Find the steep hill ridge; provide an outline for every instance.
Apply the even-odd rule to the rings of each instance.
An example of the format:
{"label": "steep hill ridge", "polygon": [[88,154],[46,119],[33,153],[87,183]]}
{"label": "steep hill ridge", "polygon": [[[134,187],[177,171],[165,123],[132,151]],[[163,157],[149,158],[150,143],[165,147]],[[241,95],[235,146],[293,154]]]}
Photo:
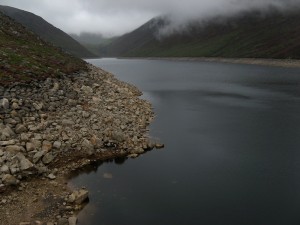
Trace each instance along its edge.
{"label": "steep hill ridge", "polygon": [[161,30],[168,26],[170,22],[166,17],[161,17],[155,18],[132,32],[122,36],[104,48],[99,50],[106,56],[154,57],[220,57],[243,58],[287,58],[300,59],[300,10],[296,9],[288,11],[281,11],[273,8],[268,10],[267,12],[253,11],[244,12],[234,16],[228,17],[216,17],[206,20],[190,22],[183,31],[177,31],[165,36],[160,36]]}
{"label": "steep hill ridge", "polygon": [[46,41],[53,44],[58,47],[60,47],[69,53],[81,58],[92,58],[97,56],[90,52],[84,47],[72,38],[67,34],[61,30],[55,27],[46,21],[42,18],[32,13],[26,11],[11,7],[7,6],[0,6],[0,11],[6,15],[12,18],[17,22],[21,24],[38,35]]}
{"label": "steep hill ridge", "polygon": [[15,22],[14,20],[0,12],[0,84],[3,85],[19,82],[27,82],[39,79],[44,79],[48,77],[57,77],[82,70],[87,70],[86,65],[84,61],[66,53],[44,41],[39,37],[20,24]]}

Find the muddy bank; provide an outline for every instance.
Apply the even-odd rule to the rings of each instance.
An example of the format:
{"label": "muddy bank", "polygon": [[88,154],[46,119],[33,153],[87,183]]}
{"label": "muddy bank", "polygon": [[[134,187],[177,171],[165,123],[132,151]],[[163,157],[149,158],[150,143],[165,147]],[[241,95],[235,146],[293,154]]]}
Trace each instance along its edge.
{"label": "muddy bank", "polygon": [[[141,92],[133,86],[115,79],[113,75],[96,67],[89,65],[89,72],[75,74],[58,79],[50,78],[42,82],[33,82],[29,84],[18,84],[8,87],[0,87],[0,207],[0,224],[76,224],[76,212],[81,209],[83,203],[87,196],[87,191],[83,189],[79,192],[72,192],[66,185],[66,179],[71,172],[96,160],[101,160],[119,157],[135,157],[156,146],[149,139],[147,135],[147,127],[153,118],[153,114],[150,103],[139,98]],[[156,147],[162,147],[158,143]],[[84,196],[78,196],[80,192]]]}

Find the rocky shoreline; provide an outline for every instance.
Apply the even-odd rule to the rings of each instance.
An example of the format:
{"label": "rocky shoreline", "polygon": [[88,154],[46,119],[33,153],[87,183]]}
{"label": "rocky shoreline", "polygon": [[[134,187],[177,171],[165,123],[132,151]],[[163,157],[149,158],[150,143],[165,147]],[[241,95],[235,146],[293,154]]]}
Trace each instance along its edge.
{"label": "rocky shoreline", "polygon": [[66,177],[73,171],[96,160],[101,160],[119,157],[136,157],[148,150],[164,147],[160,144],[152,142],[147,135],[147,128],[154,116],[150,103],[138,97],[142,94],[136,87],[117,80],[112,74],[88,64],[89,71],[70,75],[59,79],[49,78],[44,81],[38,81],[27,84],[15,84],[8,87],[0,87],[0,224],[23,224],[47,224],[70,225],[76,224],[76,212],[81,209],[88,195],[88,191],[83,189],[72,192],[66,185]]}

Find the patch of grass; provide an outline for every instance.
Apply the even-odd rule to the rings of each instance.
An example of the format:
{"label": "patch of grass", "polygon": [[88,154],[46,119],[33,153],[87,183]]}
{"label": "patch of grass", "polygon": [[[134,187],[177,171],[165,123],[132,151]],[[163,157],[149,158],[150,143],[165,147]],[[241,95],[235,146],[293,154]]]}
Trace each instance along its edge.
{"label": "patch of grass", "polygon": [[44,79],[48,77],[59,77],[64,74],[71,74],[83,70],[87,70],[86,63],[82,60],[64,52],[60,49],[45,42],[31,32],[26,29],[21,25],[15,22],[8,17],[0,13],[0,19],[1,23],[0,30],[0,85],[6,85],[15,82],[29,82],[32,80]]}

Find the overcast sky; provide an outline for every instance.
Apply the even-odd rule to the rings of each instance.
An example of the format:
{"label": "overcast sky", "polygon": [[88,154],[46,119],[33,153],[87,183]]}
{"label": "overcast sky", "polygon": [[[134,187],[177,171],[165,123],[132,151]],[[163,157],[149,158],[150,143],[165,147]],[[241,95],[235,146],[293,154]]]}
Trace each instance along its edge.
{"label": "overcast sky", "polygon": [[0,4],[11,6],[35,13],[54,25],[68,33],[92,32],[97,33],[101,33],[107,36],[120,35],[136,28],[155,16],[163,14],[173,14],[177,20],[182,21],[193,18],[225,13],[233,13],[243,9],[256,8],[263,8],[270,4],[276,5],[281,7],[288,5],[292,6],[296,5],[300,5],[300,0],[0,0]]}

